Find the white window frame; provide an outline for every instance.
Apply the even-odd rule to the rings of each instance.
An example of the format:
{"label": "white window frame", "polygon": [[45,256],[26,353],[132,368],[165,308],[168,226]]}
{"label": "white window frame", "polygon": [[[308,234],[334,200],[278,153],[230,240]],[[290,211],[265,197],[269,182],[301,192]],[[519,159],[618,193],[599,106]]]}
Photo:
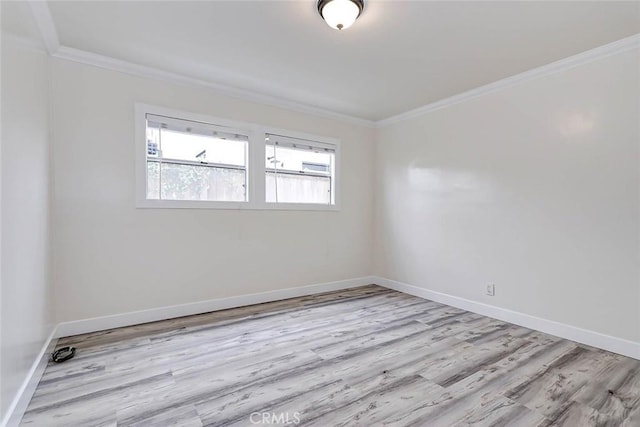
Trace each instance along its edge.
{"label": "white window frame", "polygon": [[[141,103],[135,103],[134,109],[135,133],[135,172],[136,176],[135,195],[135,208],[154,209],[225,209],[248,210],[289,210],[334,211],[340,210],[341,185],[340,160],[340,139],[315,135],[257,124],[232,120]],[[247,195],[249,200],[245,202],[179,200],[165,200],[147,199],[147,167],[146,114],[162,116],[190,121],[195,121],[232,129],[236,132],[248,136]],[[334,204],[266,202],[266,172],[265,161],[266,145],[265,138],[267,134],[274,134],[328,144],[335,145],[335,166]]]}

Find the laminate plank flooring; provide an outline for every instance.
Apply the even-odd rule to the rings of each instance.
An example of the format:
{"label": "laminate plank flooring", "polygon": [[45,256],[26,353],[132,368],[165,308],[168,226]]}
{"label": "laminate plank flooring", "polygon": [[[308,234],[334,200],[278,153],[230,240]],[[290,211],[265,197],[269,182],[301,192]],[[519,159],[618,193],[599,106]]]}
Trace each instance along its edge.
{"label": "laminate plank flooring", "polygon": [[58,346],[75,345],[78,355],[68,362],[48,365],[21,423],[25,426],[248,426],[256,425],[373,426],[640,426],[640,361],[600,350],[430,301],[372,285],[357,288],[64,338]]}

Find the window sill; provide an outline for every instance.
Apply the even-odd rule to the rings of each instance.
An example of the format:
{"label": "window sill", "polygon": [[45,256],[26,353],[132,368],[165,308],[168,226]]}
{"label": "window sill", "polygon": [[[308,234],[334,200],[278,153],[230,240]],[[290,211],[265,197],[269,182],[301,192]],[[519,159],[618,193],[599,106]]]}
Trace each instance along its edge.
{"label": "window sill", "polygon": [[162,200],[146,200],[138,200],[136,203],[136,209],[200,209],[223,210],[267,210],[290,211],[340,211],[339,207],[335,205],[307,204],[303,203],[262,203],[240,202],[202,201],[184,201]]}

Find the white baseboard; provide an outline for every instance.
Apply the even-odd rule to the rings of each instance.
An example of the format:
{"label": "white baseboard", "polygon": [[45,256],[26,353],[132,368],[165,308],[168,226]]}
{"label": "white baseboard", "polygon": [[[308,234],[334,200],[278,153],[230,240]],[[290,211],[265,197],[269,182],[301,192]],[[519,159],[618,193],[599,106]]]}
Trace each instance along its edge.
{"label": "white baseboard", "polygon": [[362,286],[374,283],[374,276],[363,277],[338,281],[251,294],[164,307],[80,320],[60,323],[56,330],[55,337],[62,337],[100,331],[115,328],[140,324],[191,315],[238,307],[275,301],[326,292]]}
{"label": "white baseboard", "polygon": [[42,376],[49,360],[49,355],[53,352],[58,340],[55,337],[55,327],[44,343],[42,348],[34,362],[26,377],[7,410],[3,420],[0,424],[3,427],[14,427],[19,425],[22,418]]}
{"label": "white baseboard", "polygon": [[376,276],[367,276],[358,278],[232,297],[178,305],[69,322],[60,323],[53,331],[45,343],[0,425],[4,427],[13,427],[19,424],[47,364],[49,354],[54,350],[58,337],[68,336],[145,323],[190,315],[268,302],[367,285],[374,284],[476,313],[616,353],[640,360],[640,343],[630,341],[510,310],[442,293]]}
{"label": "white baseboard", "polygon": [[569,325],[482,303],[434,291],[408,284],[380,277],[375,277],[373,283],[402,292],[493,318],[587,345],[595,347],[640,360],[640,343],[611,336]]}

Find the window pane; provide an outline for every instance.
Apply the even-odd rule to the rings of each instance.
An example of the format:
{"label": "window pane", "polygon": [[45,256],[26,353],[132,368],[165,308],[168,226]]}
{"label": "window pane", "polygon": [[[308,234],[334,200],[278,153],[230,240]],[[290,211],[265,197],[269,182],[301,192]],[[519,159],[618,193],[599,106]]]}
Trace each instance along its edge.
{"label": "window pane", "polygon": [[175,131],[165,129],[161,129],[160,144],[162,158],[169,159],[195,161],[211,163],[218,163],[230,165],[242,166],[246,166],[246,137],[242,140],[227,139]]}
{"label": "window pane", "polygon": [[152,199],[157,200],[160,196],[160,165],[158,162],[148,161],[147,164],[147,199]]}
{"label": "window pane", "polygon": [[334,169],[335,151],[318,147],[310,148],[309,141],[296,147],[275,145],[267,143],[265,156],[266,178],[266,201],[272,203],[308,203],[329,205],[334,203],[335,173]]}
{"label": "window pane", "polygon": [[296,203],[306,203],[327,204],[331,204],[331,177],[325,177],[304,175],[267,172],[266,177],[266,202]]}
{"label": "window pane", "polygon": [[159,151],[160,131],[159,127],[147,125],[147,158],[159,158]]}
{"label": "window pane", "polygon": [[246,201],[245,189],[246,175],[245,170],[166,163],[162,163],[160,177],[161,197],[165,200],[190,200],[213,201]]}
{"label": "window pane", "polygon": [[146,149],[147,163],[147,199],[164,200],[215,201],[247,202],[246,182],[247,171],[248,136],[239,135],[216,126],[203,123],[151,115],[147,115],[147,145]]}
{"label": "window pane", "polygon": [[334,153],[321,151],[307,150],[303,150],[272,145],[266,145],[266,161],[265,165],[267,169],[272,169],[276,167],[280,170],[303,172],[311,172],[319,174],[331,175],[331,169]]}

